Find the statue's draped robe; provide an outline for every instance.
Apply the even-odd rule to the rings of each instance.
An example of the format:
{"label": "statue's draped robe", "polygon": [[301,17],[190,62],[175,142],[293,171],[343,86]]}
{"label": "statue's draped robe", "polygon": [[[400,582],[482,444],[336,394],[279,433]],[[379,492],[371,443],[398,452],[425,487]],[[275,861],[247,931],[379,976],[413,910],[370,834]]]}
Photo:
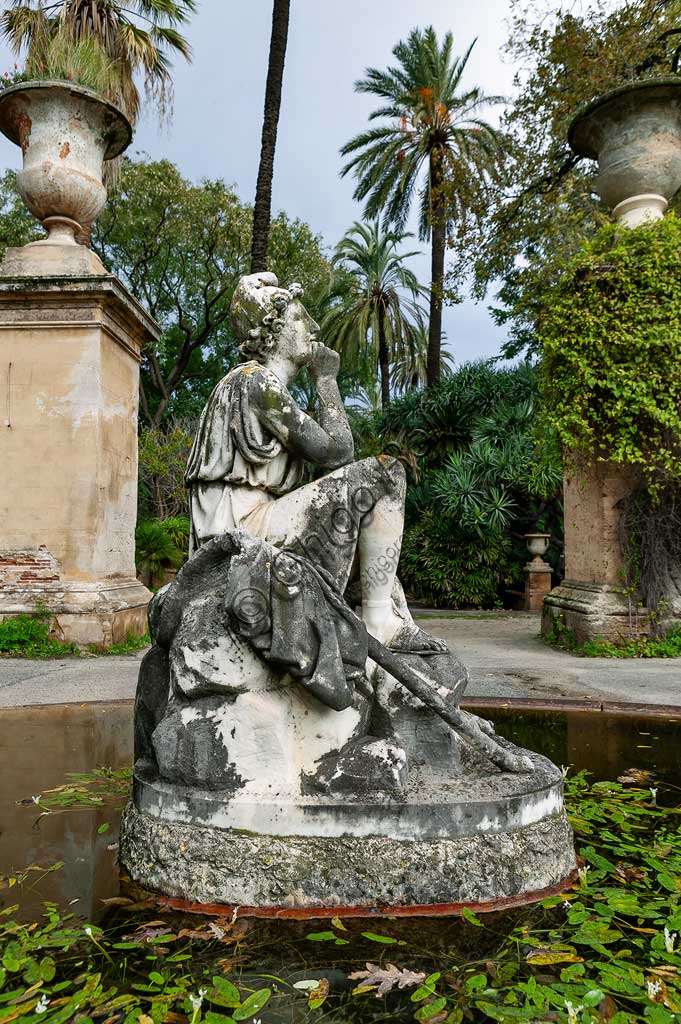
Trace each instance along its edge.
{"label": "statue's draped robe", "polygon": [[330,575],[307,559],[290,552],[280,552],[265,541],[239,533],[231,534],[239,553],[231,557],[225,593],[225,606],[232,616],[239,632],[266,660],[302,682],[306,689],[335,710],[343,710],[353,704],[355,683],[364,675],[368,643],[365,625],[347,606]]}
{"label": "statue's draped robe", "polygon": [[[192,529],[190,550],[194,552],[214,538],[228,533],[241,538],[242,555],[233,559],[224,603],[234,617],[240,632],[263,657],[296,678],[322,700],[338,711],[353,704],[354,680],[363,674],[367,655],[366,629],[345,605],[332,574],[323,569],[319,561],[267,544],[269,522],[276,500],[294,490],[302,478],[306,458],[318,464],[341,465],[353,456],[351,437],[335,436],[300,410],[287,388],[272,371],[254,361],[235,367],[215,388],[202,415],[185,476],[190,495]],[[344,507],[350,502],[346,484],[336,480],[334,493]],[[344,558],[352,560],[353,543]],[[253,608],[266,610],[253,616]]]}
{"label": "statue's draped robe", "polygon": [[185,480],[190,492],[192,530],[191,547],[192,551],[213,537],[240,527],[255,536],[266,537],[269,507],[276,498],[291,491],[301,480],[305,463],[285,446],[291,432],[305,432],[308,419],[301,411],[285,386],[274,373],[256,362],[250,362],[234,368],[215,388],[203,413],[187,466]]}

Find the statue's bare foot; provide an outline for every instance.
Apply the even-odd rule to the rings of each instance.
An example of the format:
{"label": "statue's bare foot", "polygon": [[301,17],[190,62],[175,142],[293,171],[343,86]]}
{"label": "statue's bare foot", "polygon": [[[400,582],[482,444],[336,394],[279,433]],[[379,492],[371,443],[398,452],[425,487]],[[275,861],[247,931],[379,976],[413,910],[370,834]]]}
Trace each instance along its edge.
{"label": "statue's bare foot", "polygon": [[414,622],[402,621],[399,627],[387,645],[393,653],[414,653],[423,655],[447,653],[448,649],[446,642],[440,638],[434,637],[419,627]]}
{"label": "statue's bare foot", "polygon": [[407,612],[408,617],[395,611],[391,604],[381,612],[376,607],[364,610],[365,623],[370,634],[396,654],[445,654],[449,649],[445,642],[437,637],[433,637],[417,626],[409,612]]}

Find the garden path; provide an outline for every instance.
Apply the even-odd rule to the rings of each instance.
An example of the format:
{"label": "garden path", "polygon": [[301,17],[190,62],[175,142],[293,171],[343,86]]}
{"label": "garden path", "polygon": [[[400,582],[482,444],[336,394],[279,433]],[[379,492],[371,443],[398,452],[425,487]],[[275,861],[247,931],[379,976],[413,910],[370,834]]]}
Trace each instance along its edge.
{"label": "garden path", "polygon": [[[661,704],[681,707],[681,659],[625,660],[598,658],[581,658],[549,648],[539,638],[539,617],[534,614],[518,612],[447,612],[418,609],[414,615],[426,622],[429,631],[446,639],[468,667],[471,679],[466,698],[529,698],[537,700],[567,700]],[[140,660],[144,652],[132,656],[69,658],[42,661],[0,658],[0,707],[133,699]]]}

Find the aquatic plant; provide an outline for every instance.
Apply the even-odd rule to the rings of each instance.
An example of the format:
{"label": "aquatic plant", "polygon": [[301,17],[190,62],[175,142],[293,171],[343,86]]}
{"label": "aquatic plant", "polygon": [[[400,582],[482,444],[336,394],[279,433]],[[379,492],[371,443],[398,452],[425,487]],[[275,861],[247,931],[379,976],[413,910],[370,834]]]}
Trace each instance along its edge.
{"label": "aquatic plant", "polygon": [[[465,910],[460,920],[334,919],[314,929],[303,922],[242,920],[237,910],[207,917],[178,914],[156,897],[131,891],[105,902],[109,909],[100,923],[84,922],[49,902],[41,922],[24,922],[17,904],[0,909],[0,1024],[66,1024],[70,1021],[91,1024],[224,1024],[291,1019],[298,1021],[427,1021],[431,1024],[486,1020],[672,1024],[681,1012],[681,835],[677,824],[681,807],[660,805],[651,772],[631,768],[616,782],[591,783],[584,772],[566,780],[567,801],[580,855],[580,877],[562,893],[530,908],[485,915]],[[63,786],[26,800],[27,813],[102,809],[120,806],[130,788],[130,770],[100,770],[70,777]],[[0,881],[0,898],[8,898],[25,886],[34,886],[45,869],[35,866]],[[671,789],[658,790],[669,803]]]}

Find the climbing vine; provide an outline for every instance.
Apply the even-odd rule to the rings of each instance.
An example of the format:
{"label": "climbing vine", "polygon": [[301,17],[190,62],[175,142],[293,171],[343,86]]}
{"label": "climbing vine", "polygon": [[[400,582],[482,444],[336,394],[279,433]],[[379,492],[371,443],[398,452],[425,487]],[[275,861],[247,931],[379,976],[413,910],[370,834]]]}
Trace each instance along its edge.
{"label": "climbing vine", "polygon": [[599,231],[568,264],[562,277],[546,297],[537,329],[543,353],[541,373],[547,413],[568,451],[578,451],[592,459],[639,466],[649,484],[658,479],[681,479],[681,220],[672,214],[661,221],[629,231],[611,223]]}

